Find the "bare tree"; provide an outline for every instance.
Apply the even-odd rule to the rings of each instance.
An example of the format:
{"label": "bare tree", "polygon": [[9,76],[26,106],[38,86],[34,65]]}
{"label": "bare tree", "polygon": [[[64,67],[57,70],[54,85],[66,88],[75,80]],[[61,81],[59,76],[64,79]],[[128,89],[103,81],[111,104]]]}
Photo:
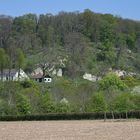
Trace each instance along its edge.
{"label": "bare tree", "polygon": [[8,40],[10,36],[12,24],[12,18],[11,17],[1,16],[0,19],[0,47],[5,47]]}
{"label": "bare tree", "polygon": [[73,33],[69,33],[65,38],[65,45],[64,45],[66,52],[68,55],[69,60],[68,63],[68,73],[71,77],[75,78],[73,77],[80,75],[78,74],[84,70],[84,65],[86,52],[88,47],[88,44],[85,38],[82,34],[74,32]]}

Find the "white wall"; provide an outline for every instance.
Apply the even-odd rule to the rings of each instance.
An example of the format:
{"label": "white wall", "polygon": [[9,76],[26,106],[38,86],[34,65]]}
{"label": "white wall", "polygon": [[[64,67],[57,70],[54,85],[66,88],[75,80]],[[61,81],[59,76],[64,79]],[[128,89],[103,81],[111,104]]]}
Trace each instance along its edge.
{"label": "white wall", "polygon": [[52,78],[44,78],[44,82],[47,83],[48,83],[52,82]]}

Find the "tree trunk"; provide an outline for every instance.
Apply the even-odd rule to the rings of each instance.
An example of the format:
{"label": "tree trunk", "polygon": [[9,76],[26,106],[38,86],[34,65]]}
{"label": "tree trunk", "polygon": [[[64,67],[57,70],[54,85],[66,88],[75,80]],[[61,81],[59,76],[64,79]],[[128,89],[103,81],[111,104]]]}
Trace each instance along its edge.
{"label": "tree trunk", "polygon": [[121,112],[119,112],[119,117],[121,120]]}
{"label": "tree trunk", "polygon": [[114,119],[114,115],[113,111],[111,111],[112,117],[113,121]]}
{"label": "tree trunk", "polygon": [[107,118],[106,114],[106,110],[104,113],[104,122],[105,122]]}
{"label": "tree trunk", "polygon": [[18,82],[20,79],[20,67],[19,65],[18,72]]}
{"label": "tree trunk", "polygon": [[11,67],[10,65],[9,70],[8,79],[9,81],[12,80],[11,77]]}
{"label": "tree trunk", "polygon": [[128,114],[126,110],[126,119],[128,119]]}

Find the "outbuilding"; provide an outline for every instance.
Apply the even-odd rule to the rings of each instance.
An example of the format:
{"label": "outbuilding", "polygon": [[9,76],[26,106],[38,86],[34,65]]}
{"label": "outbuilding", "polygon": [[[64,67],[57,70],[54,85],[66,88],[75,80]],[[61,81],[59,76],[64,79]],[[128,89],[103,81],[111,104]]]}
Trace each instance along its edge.
{"label": "outbuilding", "polygon": [[48,75],[47,74],[44,78],[44,82],[47,83],[53,82],[52,81],[52,77]]}
{"label": "outbuilding", "polygon": [[41,73],[37,73],[39,74],[35,74],[31,76],[31,79],[41,83],[41,82],[48,83],[52,82],[52,77],[48,75],[43,76],[43,74]]}

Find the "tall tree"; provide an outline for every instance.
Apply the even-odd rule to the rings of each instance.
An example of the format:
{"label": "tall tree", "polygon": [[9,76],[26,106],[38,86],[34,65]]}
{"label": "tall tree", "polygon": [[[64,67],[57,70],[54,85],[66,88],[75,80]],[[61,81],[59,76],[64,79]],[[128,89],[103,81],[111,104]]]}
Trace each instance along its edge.
{"label": "tall tree", "polygon": [[0,66],[1,76],[1,80],[3,80],[3,71],[6,64],[6,54],[4,49],[2,48],[0,48]]}
{"label": "tall tree", "polygon": [[74,33],[69,33],[65,38],[65,45],[64,45],[66,52],[67,55],[68,53],[68,60],[69,58],[68,64],[67,66],[69,70],[68,72],[69,76],[73,77],[74,78],[79,75],[80,72],[83,72],[84,68],[85,56],[86,53],[85,53],[88,47],[88,43],[86,39],[83,35],[79,33],[73,32]]}
{"label": "tall tree", "polygon": [[9,39],[11,31],[12,22],[12,18],[10,17],[2,16],[4,17],[0,17],[0,47],[6,47],[8,39]]}
{"label": "tall tree", "polygon": [[115,68],[119,69],[120,67],[120,58],[122,55],[123,52],[124,54],[124,50],[126,46],[126,42],[124,34],[120,34],[122,33],[118,34],[117,35],[115,41],[117,54],[116,55],[115,64]]}

